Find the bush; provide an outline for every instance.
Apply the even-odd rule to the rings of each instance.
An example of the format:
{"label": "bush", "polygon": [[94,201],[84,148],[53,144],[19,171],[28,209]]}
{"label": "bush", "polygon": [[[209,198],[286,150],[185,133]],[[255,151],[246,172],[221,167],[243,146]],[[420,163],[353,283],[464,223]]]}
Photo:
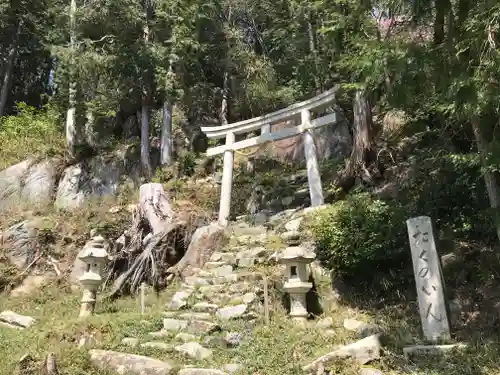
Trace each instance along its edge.
{"label": "bush", "polygon": [[62,129],[59,125],[59,114],[52,108],[48,107],[38,110],[24,103],[17,103],[17,115],[4,117],[0,127],[0,149],[2,152],[2,158],[0,161],[0,171],[27,158],[45,155],[54,155],[64,152],[65,146],[65,142]]}
{"label": "bush", "polygon": [[[311,226],[312,233],[316,244],[317,257],[324,266],[331,270],[336,277],[354,280],[358,286],[367,286],[382,281],[384,289],[406,278],[404,270],[411,266],[410,253],[407,244],[407,238],[405,222],[402,207],[395,203],[381,201],[373,198],[368,193],[359,193],[350,196],[345,200],[334,203],[330,208],[320,212],[314,219]],[[385,276],[380,279],[381,274]]]}
{"label": "bush", "polygon": [[496,238],[485,185],[481,172],[480,160],[477,154],[455,154],[449,153],[438,155],[433,155],[425,157],[420,156],[415,162],[411,184],[401,190],[400,198],[406,209],[408,217],[424,215],[431,217],[436,227],[436,238],[442,239],[477,240],[484,242],[495,242]]}

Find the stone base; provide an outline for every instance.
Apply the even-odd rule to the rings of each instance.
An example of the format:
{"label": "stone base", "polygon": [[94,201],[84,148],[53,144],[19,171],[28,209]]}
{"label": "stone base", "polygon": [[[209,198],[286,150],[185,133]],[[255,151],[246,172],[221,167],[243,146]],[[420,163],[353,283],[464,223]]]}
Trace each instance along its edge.
{"label": "stone base", "polygon": [[467,345],[462,343],[456,343],[458,344],[438,345],[418,345],[406,347],[403,348],[403,352],[405,356],[420,355],[418,356],[431,355],[439,355],[443,354],[448,351],[455,349],[463,349],[467,347]]}

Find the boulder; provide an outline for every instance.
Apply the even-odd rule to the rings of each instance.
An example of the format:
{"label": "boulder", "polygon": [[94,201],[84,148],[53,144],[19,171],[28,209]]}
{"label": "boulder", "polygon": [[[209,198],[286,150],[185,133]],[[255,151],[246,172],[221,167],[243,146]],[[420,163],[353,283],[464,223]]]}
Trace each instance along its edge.
{"label": "boulder", "polygon": [[[139,181],[141,173],[138,153],[134,151],[134,146],[129,147],[117,150],[110,154],[103,154],[91,157],[64,169],[61,179],[58,184],[55,202],[55,206],[63,208],[72,208],[79,207],[91,197],[102,197],[116,194],[119,190],[121,183],[128,177],[135,186],[139,185]],[[156,164],[157,163],[153,163],[153,168]]]}
{"label": "boulder", "polygon": [[318,358],[308,365],[303,367],[303,371],[309,372],[321,364],[336,358],[351,358],[357,363],[362,365],[380,358],[380,352],[382,348],[381,339],[381,334],[377,334],[368,337],[356,342],[346,345]]}
{"label": "boulder", "polygon": [[104,350],[90,350],[90,359],[92,364],[96,367],[102,370],[110,370],[120,374],[139,375],[166,375],[174,373],[173,368],[169,363],[145,356],[131,354]]}
{"label": "boulder", "polygon": [[44,217],[37,217],[32,219],[23,221],[13,225],[6,230],[0,237],[0,243],[2,243],[5,250],[5,254],[10,263],[19,269],[24,269],[34,258],[37,247],[38,235],[39,230],[45,228],[49,225],[48,219]]}
{"label": "boulder", "polygon": [[13,199],[19,198],[22,186],[22,182],[23,178],[26,174],[32,163],[32,160],[26,160],[22,162],[14,165],[0,172],[0,208],[6,207],[11,203]]}
{"label": "boulder", "polygon": [[0,172],[0,208],[5,208],[20,202],[38,203],[51,202],[56,185],[58,174],[58,168],[59,162],[55,159],[48,159],[37,162],[29,159],[14,165]]}
{"label": "boulder", "polygon": [[30,166],[24,178],[21,194],[21,198],[25,201],[38,203],[51,202],[55,191],[58,175],[58,165],[61,164],[54,159],[49,159],[47,160],[43,160],[36,164]]}
{"label": "boulder", "polygon": [[36,323],[35,319],[29,316],[21,315],[9,310],[6,310],[0,313],[0,322],[2,322],[15,326],[25,328],[29,328]]}

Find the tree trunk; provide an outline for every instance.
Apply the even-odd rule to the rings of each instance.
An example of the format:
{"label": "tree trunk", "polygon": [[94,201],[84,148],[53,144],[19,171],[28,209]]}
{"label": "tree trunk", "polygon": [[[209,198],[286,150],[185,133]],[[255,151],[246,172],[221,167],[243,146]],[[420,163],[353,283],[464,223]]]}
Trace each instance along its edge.
{"label": "tree trunk", "polygon": [[4,73],[0,93],[0,122],[2,117],[3,117],[5,112],[5,108],[8,96],[10,85],[13,67],[18,48],[19,39],[22,25],[20,21],[17,27],[15,35],[10,48],[5,65]]}
{"label": "tree trunk", "polygon": [[362,171],[367,178],[371,181],[371,177],[366,167],[366,165],[374,160],[375,147],[374,143],[375,131],[372,118],[371,103],[363,91],[356,91],[353,106],[354,121],[353,119],[353,146],[349,162],[347,168],[347,175],[353,177],[358,173]]}
{"label": "tree trunk", "polygon": [[435,0],[435,6],[436,12],[434,22],[434,33],[433,37],[434,39],[434,43],[437,45],[441,44],[444,40],[445,36],[445,22],[446,8],[446,4],[444,0]]}
{"label": "tree trunk", "polygon": [[66,140],[69,154],[74,157],[76,153],[76,145],[78,136],[76,126],[76,79],[74,74],[75,70],[76,38],[76,0],[71,0],[70,5],[69,17],[70,23],[70,50],[69,73],[69,83],[68,108],[66,118],[66,124],[65,128],[66,132]]}
{"label": "tree trunk", "polygon": [[141,151],[141,163],[143,170],[144,175],[149,179],[152,177],[152,169],[150,161],[150,157],[149,126],[149,108],[147,104],[143,102],[141,112]]}
{"label": "tree trunk", "polygon": [[131,228],[122,234],[123,240],[115,241],[122,244],[115,256],[111,265],[108,269],[107,283],[115,278],[112,290],[107,298],[114,298],[125,293],[136,293],[143,281],[147,281],[158,290],[159,286],[163,286],[163,280],[167,273],[167,268],[177,263],[185,253],[194,229],[192,225],[193,219],[186,214],[175,215],[170,204],[168,197],[161,183],[149,183],[140,186],[139,201],[133,212]]}
{"label": "tree trunk", "polygon": [[[500,224],[498,208],[500,207],[499,189],[495,174],[495,173],[485,169],[484,174],[484,179],[490,203],[490,205],[494,212],[494,219],[497,235],[500,243]],[[483,167],[487,167],[488,143],[481,129],[480,118],[475,116],[471,121],[472,127],[477,144],[478,151],[481,157]]]}
{"label": "tree trunk", "polygon": [[228,106],[229,84],[229,74],[227,70],[224,73],[223,82],[222,97],[220,115],[220,120],[222,125],[224,125],[228,124]]}
{"label": "tree trunk", "polygon": [[171,103],[166,99],[163,105],[163,117],[161,133],[161,143],[160,141],[161,154],[160,158],[162,166],[169,166],[172,162],[172,107]]}

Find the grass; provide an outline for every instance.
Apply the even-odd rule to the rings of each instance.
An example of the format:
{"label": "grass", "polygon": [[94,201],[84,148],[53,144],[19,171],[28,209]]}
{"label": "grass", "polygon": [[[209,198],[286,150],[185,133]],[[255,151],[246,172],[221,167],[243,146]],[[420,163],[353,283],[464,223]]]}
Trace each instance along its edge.
{"label": "grass", "polygon": [[[239,374],[283,375],[302,375],[301,367],[313,359],[334,349],[336,345],[346,344],[356,340],[355,335],[341,328],[344,317],[353,317],[362,321],[379,323],[392,336],[383,360],[374,365],[386,374],[400,374],[402,370],[417,369],[420,375],[491,375],[500,373],[499,353],[500,345],[494,341],[488,343],[483,339],[472,339],[468,351],[453,354],[443,358],[419,359],[418,364],[408,360],[399,355],[403,339],[394,334],[399,330],[418,336],[418,321],[414,318],[409,320],[404,306],[387,306],[376,313],[355,309],[345,306],[336,306],[323,315],[333,317],[334,334],[311,325],[305,330],[297,327],[287,319],[285,311],[277,302],[272,307],[271,323],[267,325],[260,321],[253,327],[250,339],[234,349],[212,348],[214,352],[210,359],[201,361],[188,359],[177,353],[139,347],[131,348],[122,346],[121,340],[126,337],[137,337],[143,342],[161,340],[147,337],[148,333],[160,329],[162,324],[161,314],[165,302],[169,299],[175,288],[168,290],[157,298],[154,293],[148,293],[146,299],[147,315],[140,315],[138,298],[125,298],[112,303],[98,305],[95,316],[82,320],[78,318],[80,293],[52,284],[36,295],[24,298],[1,298],[0,309],[8,309],[34,317],[38,320],[34,327],[21,331],[0,327],[0,358],[3,358],[0,374],[12,374],[15,364],[26,353],[41,361],[48,352],[55,352],[62,373],[67,375],[108,374],[93,369],[88,358],[88,347],[78,348],[78,342],[83,335],[93,335],[92,347],[122,351],[155,357],[178,365],[185,364],[210,368],[222,368],[225,364],[238,362],[246,367]],[[337,361],[328,365],[338,374],[349,375],[359,374],[359,366],[349,361]],[[223,323],[224,331],[243,331],[250,328],[245,321]],[[160,339],[168,342],[175,342],[172,337]],[[322,282],[317,287],[323,292]]]}

